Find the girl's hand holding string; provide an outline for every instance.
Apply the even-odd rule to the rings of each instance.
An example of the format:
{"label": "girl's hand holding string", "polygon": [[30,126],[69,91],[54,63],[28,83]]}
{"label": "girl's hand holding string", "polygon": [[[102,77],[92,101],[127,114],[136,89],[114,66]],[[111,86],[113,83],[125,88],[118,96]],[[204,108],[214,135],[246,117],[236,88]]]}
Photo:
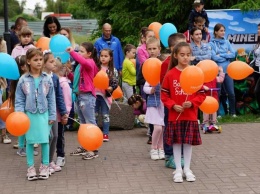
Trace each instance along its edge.
{"label": "girl's hand holding string", "polygon": [[184,111],[184,108],[182,106],[178,105],[174,105],[173,108],[175,111],[180,113]]}
{"label": "girl's hand holding string", "polygon": [[110,94],[113,90],[113,89],[110,85],[107,89],[107,90]]}
{"label": "girl's hand holding string", "polygon": [[55,122],[53,120],[49,120],[49,125],[53,124]]}
{"label": "girl's hand holding string", "polygon": [[190,108],[192,105],[193,104],[189,101],[185,101],[182,105],[183,108]]}
{"label": "girl's hand holding string", "polygon": [[70,53],[71,52],[74,50],[72,47],[67,47],[66,52]]}

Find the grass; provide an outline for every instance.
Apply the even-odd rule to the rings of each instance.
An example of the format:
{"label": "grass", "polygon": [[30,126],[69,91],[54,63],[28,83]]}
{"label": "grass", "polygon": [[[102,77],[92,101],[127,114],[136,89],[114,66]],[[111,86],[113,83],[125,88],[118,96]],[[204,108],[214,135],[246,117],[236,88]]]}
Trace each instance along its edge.
{"label": "grass", "polygon": [[222,116],[222,118],[218,119],[219,124],[238,123],[242,123],[251,122],[249,123],[255,122],[253,123],[257,122],[260,122],[260,118],[259,115],[249,114],[245,114],[247,115],[239,115],[235,118],[234,118],[231,116]]}

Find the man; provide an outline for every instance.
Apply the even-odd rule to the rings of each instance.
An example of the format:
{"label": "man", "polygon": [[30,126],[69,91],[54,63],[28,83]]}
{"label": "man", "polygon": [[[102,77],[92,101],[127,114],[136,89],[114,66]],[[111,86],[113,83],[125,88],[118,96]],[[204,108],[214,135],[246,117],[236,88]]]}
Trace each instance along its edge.
{"label": "man", "polygon": [[18,37],[18,35],[20,31],[22,28],[23,27],[28,25],[26,19],[22,17],[18,17],[15,22],[14,29],[14,30],[10,32],[12,34],[10,35],[11,41],[11,52],[13,49],[20,41]]}
{"label": "man", "polygon": [[110,24],[106,23],[105,23],[102,28],[102,36],[98,39],[96,41],[94,45],[97,50],[99,56],[101,50],[107,48],[112,50],[113,52],[113,60],[115,68],[117,69],[120,75],[121,75],[122,68],[122,64],[124,59],[124,57],[122,49],[120,40],[116,37],[111,34],[112,32],[112,28]]}

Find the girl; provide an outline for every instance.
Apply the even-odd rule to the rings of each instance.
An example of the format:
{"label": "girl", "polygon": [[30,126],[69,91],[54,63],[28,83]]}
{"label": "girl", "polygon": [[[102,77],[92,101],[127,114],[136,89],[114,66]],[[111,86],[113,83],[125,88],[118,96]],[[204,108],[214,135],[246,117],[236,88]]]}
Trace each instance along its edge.
{"label": "girl", "polygon": [[33,32],[27,27],[23,27],[19,33],[18,35],[19,37],[20,43],[16,46],[15,47],[12,51],[11,57],[12,56],[14,58],[21,55],[25,55],[28,49],[33,48],[35,48],[34,44],[33,46],[32,40]]}
{"label": "girl", "polygon": [[[65,76],[66,70],[66,66],[61,64],[61,62],[57,59],[56,58],[56,63],[55,72],[58,76],[59,78],[59,82],[62,90],[67,113],[69,113],[72,107],[71,90],[68,80]],[[65,144],[64,133],[64,125],[62,121],[61,123],[61,116],[59,112],[58,112],[57,116],[58,124],[58,136],[56,148],[57,148],[57,159],[56,164],[59,166],[63,167],[65,164],[65,155],[64,148]]]}
{"label": "girl", "polygon": [[59,33],[61,28],[61,26],[57,18],[53,16],[48,16],[45,21],[44,23],[43,30],[43,34],[45,37],[49,37],[50,38],[55,35]]}
{"label": "girl", "polygon": [[78,50],[79,46],[80,45],[76,44],[71,31],[70,29],[66,27],[62,27],[60,30],[60,34],[66,36],[69,40],[71,44],[73,49],[76,50]]}
{"label": "girl", "polygon": [[[5,122],[0,119],[0,129],[2,134],[1,138],[1,142],[5,144],[10,144],[11,142],[11,140],[6,133],[6,129]],[[0,77],[0,107],[2,104],[2,99],[3,93],[7,86],[7,83],[5,78]]]}
{"label": "girl", "polygon": [[97,89],[96,87],[96,95],[97,95],[95,111],[96,117],[97,120],[100,109],[101,109],[102,119],[103,137],[103,141],[108,143],[109,139],[109,135],[108,137],[109,131],[109,127],[110,123],[109,112],[112,103],[112,99],[111,95],[114,90],[118,87],[118,75],[117,71],[114,67],[113,62],[113,54],[112,50],[108,49],[102,49],[100,53],[100,60],[99,67],[98,65],[99,70],[105,71],[108,75],[109,79],[109,87],[105,90]]}
{"label": "girl", "polygon": [[[166,144],[173,145],[173,151],[174,159],[176,166],[176,171],[174,172],[173,181],[176,182],[183,182],[183,173],[185,174],[186,180],[190,182],[195,181],[195,177],[193,173],[190,169],[190,165],[192,153],[192,145],[198,145],[202,144],[200,136],[198,123],[197,119],[198,107],[205,99],[205,94],[198,92],[191,95],[188,95],[181,89],[179,80],[182,70],[189,66],[190,62],[191,53],[192,53],[190,46],[188,43],[181,42],[175,46],[173,51],[171,55],[171,61],[169,65],[169,70],[166,75],[164,79],[161,91],[161,98],[164,104],[169,110],[168,123],[164,138]],[[184,170],[182,170],[181,163],[182,144],[183,144],[184,166]]]}
{"label": "girl", "polygon": [[[68,118],[68,113],[65,106],[63,94],[59,83],[59,79],[57,75],[53,73],[56,63],[54,56],[50,51],[44,51],[43,62],[43,71],[47,73],[52,79],[54,86],[56,103],[57,109],[60,113],[62,122],[66,122]],[[50,154],[49,158],[50,162],[49,166],[51,173],[57,172],[61,171],[61,167],[55,164],[53,159],[56,148],[58,136],[58,124],[57,119],[53,124],[52,129],[51,127],[50,150]]]}
{"label": "girl", "polygon": [[0,40],[0,52],[8,53],[7,52],[7,47],[6,42],[1,35]]}
{"label": "girl", "polygon": [[[45,179],[49,179],[49,142],[50,128],[56,119],[56,112],[55,99],[54,88],[53,83],[51,77],[42,71],[43,59],[43,55],[41,51],[34,48],[32,48],[27,51],[26,56],[27,65],[29,72],[24,74],[19,80],[16,90],[15,97],[15,112],[25,112],[30,120],[30,127],[28,131],[25,135],[26,139],[26,155],[28,168],[27,173],[27,180]],[[34,165],[34,159],[33,155],[34,147],[34,143],[40,143],[42,151],[42,163],[39,170],[39,177],[37,177],[36,172]]]}
{"label": "girl", "polygon": [[[74,73],[73,88],[73,95],[75,98],[75,106],[77,110],[80,123],[85,124],[87,123],[96,124],[95,116],[95,112],[96,96],[93,80],[98,71],[97,64],[96,66],[97,60],[97,52],[92,43],[88,42],[85,42],[80,45],[78,53],[74,51],[72,47],[67,47],[67,52],[69,52],[73,59],[79,63],[76,68]],[[72,155],[83,155],[83,159],[87,160],[88,159],[92,159],[98,157],[97,152],[87,152],[83,147],[79,147],[74,151],[69,154]]]}
{"label": "girl", "polygon": [[[229,41],[225,39],[225,26],[219,23],[215,25],[214,30],[214,38],[210,41],[212,60],[213,60],[220,66],[223,68],[224,73],[228,72],[227,71],[227,67],[232,59],[235,58],[235,52],[232,47]],[[235,102],[234,83],[232,78],[230,78],[228,74],[226,74],[221,89],[220,93],[225,94],[220,96],[220,101],[225,108],[225,112],[227,113],[229,111],[229,113],[232,117],[236,117]],[[227,110],[226,100],[226,96],[227,96],[229,105],[229,110]]]}
{"label": "girl", "polygon": [[192,54],[193,56],[191,57],[192,63],[194,66],[202,60],[209,59],[211,59],[211,53],[210,46],[206,43],[202,42],[202,32],[199,28],[195,27],[196,28],[192,28],[190,32],[191,38],[192,41],[191,41],[190,45],[192,50]]}

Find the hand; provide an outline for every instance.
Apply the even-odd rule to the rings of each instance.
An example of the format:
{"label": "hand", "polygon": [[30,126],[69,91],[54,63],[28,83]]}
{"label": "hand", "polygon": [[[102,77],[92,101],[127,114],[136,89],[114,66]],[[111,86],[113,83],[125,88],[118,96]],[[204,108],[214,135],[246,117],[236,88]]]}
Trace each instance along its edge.
{"label": "hand", "polygon": [[121,77],[122,77],[122,71],[118,71],[118,76]]}
{"label": "hand", "polygon": [[193,104],[189,101],[187,101],[183,103],[182,106],[184,108],[190,108],[192,105]]}
{"label": "hand", "polygon": [[203,89],[207,91],[209,90],[209,87],[208,87],[204,85],[203,84]]}
{"label": "hand", "polygon": [[54,122],[54,120],[49,120],[48,124],[49,122],[49,125],[52,125]]}
{"label": "hand", "polygon": [[219,72],[223,73],[223,67],[221,66],[218,67],[219,71]]}
{"label": "hand", "polygon": [[150,94],[154,94],[155,92],[155,87],[152,87],[150,92],[152,93]]}
{"label": "hand", "polygon": [[107,89],[107,90],[110,94],[113,90],[113,89],[110,85]]}
{"label": "hand", "polygon": [[174,105],[173,108],[175,111],[180,113],[184,111],[183,107],[179,105]]}
{"label": "hand", "polygon": [[66,114],[62,116],[61,119],[61,123],[62,125],[66,125],[68,121],[68,114]]}
{"label": "hand", "polygon": [[208,28],[206,27],[204,27],[204,30],[207,34],[208,32]]}
{"label": "hand", "polygon": [[66,52],[70,53],[71,52],[74,50],[72,47],[67,47]]}

